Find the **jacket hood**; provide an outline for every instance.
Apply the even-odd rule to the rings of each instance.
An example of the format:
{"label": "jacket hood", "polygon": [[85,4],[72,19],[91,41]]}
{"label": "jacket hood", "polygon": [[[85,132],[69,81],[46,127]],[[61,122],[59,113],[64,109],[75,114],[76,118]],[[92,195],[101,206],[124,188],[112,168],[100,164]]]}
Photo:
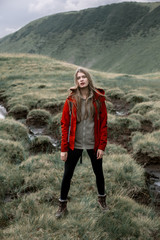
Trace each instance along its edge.
{"label": "jacket hood", "polygon": [[94,92],[94,97],[96,101],[99,97],[100,98],[104,100],[106,99],[105,95],[105,91],[104,90],[100,88],[96,88],[96,92]]}

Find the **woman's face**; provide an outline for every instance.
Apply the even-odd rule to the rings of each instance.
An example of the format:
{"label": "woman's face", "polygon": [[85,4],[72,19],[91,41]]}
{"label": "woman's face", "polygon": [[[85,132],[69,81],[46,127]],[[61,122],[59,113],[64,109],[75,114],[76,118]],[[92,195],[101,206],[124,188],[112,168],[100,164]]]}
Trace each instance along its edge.
{"label": "woman's face", "polygon": [[80,72],[78,72],[77,75],[77,81],[78,85],[80,88],[84,88],[88,87],[89,83],[88,79],[84,73]]}

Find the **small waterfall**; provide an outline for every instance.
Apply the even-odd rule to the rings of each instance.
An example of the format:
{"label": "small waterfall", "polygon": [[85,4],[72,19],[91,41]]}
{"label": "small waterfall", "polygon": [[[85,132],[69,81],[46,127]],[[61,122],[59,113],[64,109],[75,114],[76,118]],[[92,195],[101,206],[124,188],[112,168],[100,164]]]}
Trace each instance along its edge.
{"label": "small waterfall", "polygon": [[4,106],[0,105],[0,119],[5,119],[5,117],[7,114],[7,112]]}

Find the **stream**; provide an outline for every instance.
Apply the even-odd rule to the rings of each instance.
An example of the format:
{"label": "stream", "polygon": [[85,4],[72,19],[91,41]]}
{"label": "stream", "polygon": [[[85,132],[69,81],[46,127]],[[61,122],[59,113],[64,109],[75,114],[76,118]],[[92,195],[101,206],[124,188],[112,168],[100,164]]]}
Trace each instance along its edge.
{"label": "stream", "polygon": [[[16,120],[22,123],[26,126],[27,126],[28,130],[29,130],[28,136],[31,141],[37,137],[38,136],[43,136],[48,137],[48,138],[53,146],[53,147],[57,147],[59,143],[56,139],[46,134],[45,135],[46,127],[40,127],[32,126],[28,126],[26,124],[26,119],[18,119],[20,120]],[[0,119],[5,119],[6,115],[7,115],[7,111],[6,108],[2,105],[0,105]]]}
{"label": "stream", "polygon": [[[145,173],[145,178],[151,200],[156,206],[160,206],[160,164],[158,163],[154,163],[156,164],[150,164],[144,167]],[[115,114],[117,116],[124,116],[124,117],[128,115],[128,110],[126,110],[120,107],[121,108],[116,109]]]}
{"label": "stream", "polygon": [[7,112],[4,106],[0,105],[0,119],[5,119],[5,117],[7,114]]}
{"label": "stream", "polygon": [[[159,206],[160,204],[160,165],[157,164],[145,166],[146,183],[148,187],[149,192],[152,200],[154,204]],[[58,141],[50,136],[45,134],[45,130],[47,129],[43,126],[39,127],[31,126],[27,126],[29,131],[28,135],[30,139],[31,140],[32,140],[38,136],[44,136],[48,137],[53,146],[56,147],[58,146]],[[5,119],[7,112],[4,106],[2,105],[0,105],[0,119]],[[122,110],[118,111],[117,110],[115,114],[118,116],[125,116],[126,114],[127,113]],[[26,122],[25,119],[20,119],[18,121],[26,125],[25,122]]]}
{"label": "stream", "polygon": [[48,135],[45,134],[46,127],[42,127],[28,126],[29,132],[28,137],[29,135],[30,140],[32,140],[38,136],[43,136],[48,137],[48,138],[54,147],[57,147],[58,145],[58,141],[52,137]]}

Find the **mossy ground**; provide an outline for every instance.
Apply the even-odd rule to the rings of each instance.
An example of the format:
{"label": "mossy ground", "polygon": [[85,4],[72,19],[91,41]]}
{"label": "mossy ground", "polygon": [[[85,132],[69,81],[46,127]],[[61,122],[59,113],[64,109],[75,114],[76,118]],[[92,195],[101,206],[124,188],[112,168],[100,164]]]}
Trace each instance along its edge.
{"label": "mossy ground", "polygon": [[[57,221],[54,215],[57,209],[60,187],[63,174],[63,163],[60,159],[60,150],[51,151],[46,148],[42,151],[33,152],[33,148],[42,150],[46,143],[51,146],[49,140],[42,136],[33,141],[29,140],[26,126],[13,119],[14,115],[8,115],[6,119],[0,121],[0,143],[1,148],[0,169],[0,180],[1,184],[0,193],[0,237],[5,240],[16,239],[37,239],[58,240],[62,239],[105,240],[129,240],[158,240],[160,236],[160,220],[146,186],[143,166],[136,161],[136,153],[143,152],[151,158],[155,153],[159,154],[159,146],[156,141],[159,137],[159,93],[160,87],[158,73],[149,75],[126,77],[126,75],[100,72],[90,70],[97,85],[105,89],[110,100],[108,112],[108,144],[103,161],[107,198],[110,211],[103,214],[97,206],[97,193],[95,179],[87,153],[83,151],[83,164],[78,164],[73,177],[70,191],[68,204],[69,214],[64,218]],[[39,116],[47,121],[47,131],[60,139],[60,122],[62,106],[67,95],[67,89],[73,85],[73,77],[76,66],[45,57],[33,55],[6,55],[1,55],[1,94],[0,98],[5,104],[7,110],[13,113],[26,109],[30,117],[34,118]],[[144,119],[149,120],[152,127],[151,132],[144,133]],[[17,159],[21,158],[17,161],[11,161]]]}

